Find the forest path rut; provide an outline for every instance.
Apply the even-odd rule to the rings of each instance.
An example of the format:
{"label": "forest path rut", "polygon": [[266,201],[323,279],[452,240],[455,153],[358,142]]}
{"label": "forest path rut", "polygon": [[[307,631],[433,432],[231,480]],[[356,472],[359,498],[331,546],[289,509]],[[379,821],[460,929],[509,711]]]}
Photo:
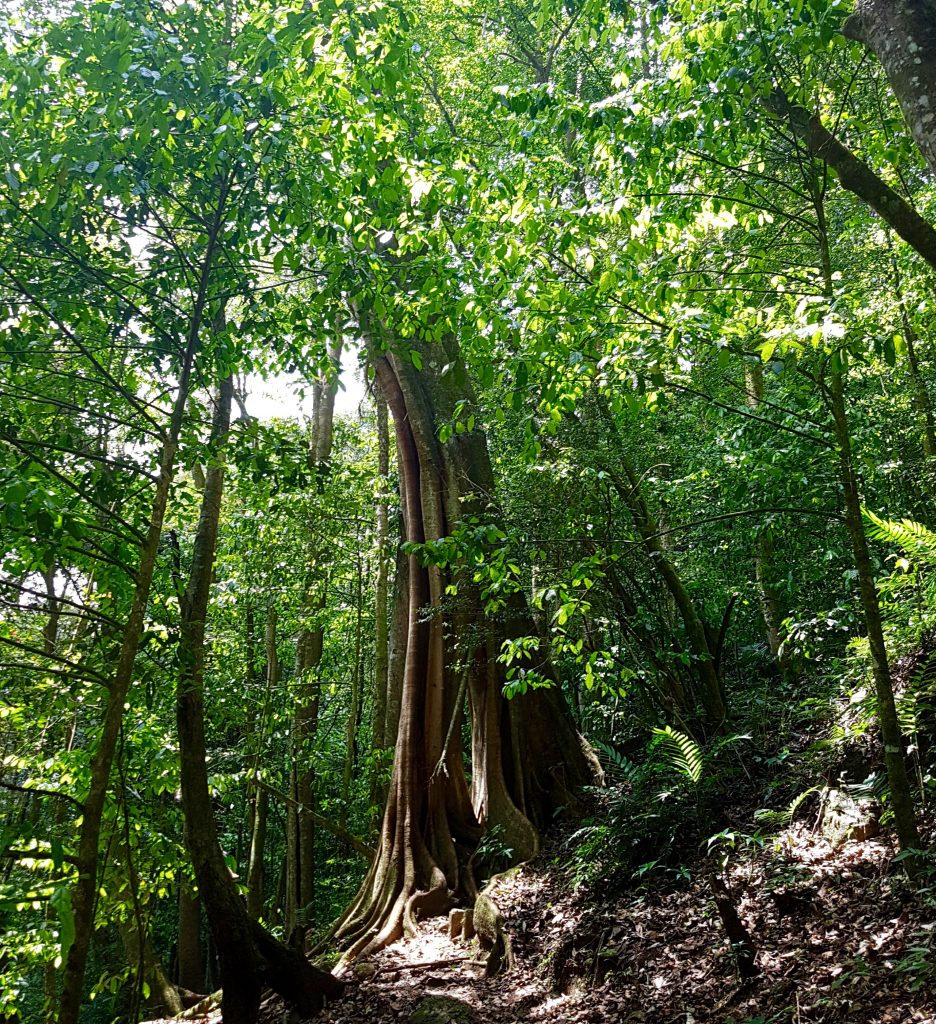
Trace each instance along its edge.
{"label": "forest path rut", "polygon": [[[574,888],[558,864],[557,850],[497,882],[492,894],[505,919],[515,958],[513,969],[492,978],[485,977],[486,957],[475,941],[450,940],[446,918],[421,921],[418,935],[356,962],[341,975],[348,984],[343,997],[327,1007],[313,1024],[610,1024],[936,1024],[936,922],[926,893],[914,893],[891,862],[896,850],[886,835],[833,847],[803,823],[795,823],[761,849],[736,859],[724,875],[739,913],[755,939],[761,975],[751,986],[740,985],[731,951],[714,909],[704,871],[623,892],[603,885]],[[260,1024],[306,1024],[273,997],[264,1002]],[[809,892],[811,897],[781,908],[773,892]],[[927,820],[927,842],[936,846],[936,820]],[[196,1019],[204,1024],[219,1024],[219,1011]]]}
{"label": "forest path rut", "polygon": [[[410,1021],[414,1024],[505,1024],[517,1021],[554,1021],[556,1000],[549,995],[533,964],[521,956],[508,974],[488,977],[486,971],[487,954],[479,948],[477,940],[450,939],[447,918],[438,918],[421,922],[419,933],[357,962],[342,975],[349,983],[344,997],[327,1008],[319,1019],[325,1024],[356,1024],[363,1021]],[[516,937],[518,923],[525,921],[523,910],[540,902],[545,879],[538,872],[522,870],[499,882],[492,894],[511,924],[511,933]]]}

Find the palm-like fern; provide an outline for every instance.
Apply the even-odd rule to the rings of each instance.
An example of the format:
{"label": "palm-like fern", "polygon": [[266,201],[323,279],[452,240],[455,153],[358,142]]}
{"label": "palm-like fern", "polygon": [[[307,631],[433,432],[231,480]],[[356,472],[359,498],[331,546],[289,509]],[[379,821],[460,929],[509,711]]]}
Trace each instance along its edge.
{"label": "palm-like fern", "polygon": [[797,812],[804,802],[814,793],[819,791],[821,787],[813,786],[798,794],[784,810],[776,810],[765,808],[758,809],[754,814],[755,820],[763,822],[775,827],[784,828],[790,825],[793,821]]}
{"label": "palm-like fern", "polygon": [[921,524],[908,519],[896,521],[884,519],[864,508],[863,513],[868,526],[867,533],[870,538],[897,546],[909,558],[924,567],[936,565],[936,534]]}
{"label": "palm-like fern", "polygon": [[637,785],[643,774],[643,770],[613,747],[597,740],[593,745],[597,748],[603,765],[609,778],[615,783]]}
{"label": "palm-like fern", "polygon": [[865,509],[864,514],[869,538],[897,547],[907,560],[899,571],[893,573],[878,583],[886,605],[891,604],[892,608],[885,607],[885,614],[895,611],[899,614],[900,603],[910,591],[915,592],[917,601],[922,599],[924,607],[936,610],[936,533],[921,524],[908,519],[897,520],[886,520]]}
{"label": "palm-like fern", "polygon": [[664,729],[655,728],[654,733],[660,743],[668,753],[670,762],[675,769],[695,784],[699,782],[703,768],[703,754],[700,745],[688,735],[667,725]]}

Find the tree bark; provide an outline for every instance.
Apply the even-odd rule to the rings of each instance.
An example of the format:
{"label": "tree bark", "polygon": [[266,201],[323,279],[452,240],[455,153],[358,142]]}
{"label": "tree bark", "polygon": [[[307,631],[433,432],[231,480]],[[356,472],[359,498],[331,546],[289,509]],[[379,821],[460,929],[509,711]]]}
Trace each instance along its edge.
{"label": "tree bark", "polygon": [[920,849],[920,842],[909,779],[906,769],[904,746],[897,713],[873,570],[863,522],[859,489],[853,463],[850,432],[845,405],[844,381],[840,372],[830,374],[829,396],[839,454],[841,481],[844,493],[845,523],[852,547],[859,588],[859,594],[868,637],[876,697],[877,715],[884,748],[884,756],[895,826],[902,850]]}
{"label": "tree bark", "polygon": [[[468,862],[484,829],[498,828],[515,861],[526,859],[539,847],[534,821],[548,822],[559,806],[568,806],[575,790],[601,776],[596,760],[574,728],[558,687],[534,690],[508,705],[502,698],[503,670],[496,659],[503,639],[534,628],[523,595],[518,595],[501,620],[485,620],[470,574],[435,564],[422,565],[413,553],[408,557],[407,640],[400,717],[390,789],[377,853],[367,877],[337,929],[337,938],[350,956],[377,949],[415,930],[419,916],[445,912],[453,895],[473,897],[476,893]],[[368,342],[378,385],[393,414],[402,491],[406,541],[419,545],[447,537],[466,515],[476,512],[494,516],[494,481],[484,436],[478,431],[456,433],[444,444],[438,440],[438,425],[453,418],[456,402],[472,395],[454,338],[420,348],[422,372],[409,359],[383,351],[363,317],[361,330]],[[467,789],[461,744],[459,670],[467,672],[472,720],[472,790]],[[454,607],[448,587],[458,583]]]}
{"label": "tree bark", "polygon": [[857,0],[854,12],[845,22],[843,30],[846,37],[859,41],[875,54],[883,67],[915,141],[932,173],[936,175],[936,4],[931,0]]}
{"label": "tree bark", "polygon": [[179,987],[196,993],[203,992],[205,987],[205,968],[203,951],[201,941],[201,906],[199,898],[183,882],[179,890],[178,913],[178,940],[177,949],[178,967],[177,974]]}
{"label": "tree bark", "polygon": [[378,450],[378,491],[376,507],[375,542],[377,558],[377,569],[375,587],[375,671],[372,750],[376,753],[386,749],[388,683],[389,679],[389,631],[388,612],[389,568],[388,550],[389,536],[389,490],[388,486],[389,468],[389,446],[388,413],[386,401],[382,394],[378,394],[375,401],[376,409],[376,427]]}
{"label": "tree bark", "polygon": [[932,267],[936,267],[936,230],[904,199],[830,132],[826,129],[818,115],[791,103],[781,91],[777,90],[765,102],[767,109],[775,116],[785,121],[793,133],[805,146],[811,156],[826,163],[835,172],[844,188],[857,196],[875,212]]}
{"label": "tree bark", "polygon": [[387,702],[384,735],[384,748],[394,749],[399,726],[408,633],[409,560],[401,546],[405,533],[401,512],[397,519],[397,536],[393,585],[391,596],[391,614],[388,657]]}
{"label": "tree bark", "polygon": [[269,985],[306,1016],[321,1009],[326,995],[336,995],[343,986],[334,976],[314,968],[302,955],[276,941],[249,914],[225,862],[219,841],[208,782],[204,706],[205,630],[221,507],[224,472],[224,448],[230,422],[233,381],[229,376],[220,387],[210,444],[213,461],[207,472],[188,585],[182,601],[177,698],[177,724],[180,746],[181,777],[186,841],[220,963],[223,1024],[255,1024],[264,985]]}

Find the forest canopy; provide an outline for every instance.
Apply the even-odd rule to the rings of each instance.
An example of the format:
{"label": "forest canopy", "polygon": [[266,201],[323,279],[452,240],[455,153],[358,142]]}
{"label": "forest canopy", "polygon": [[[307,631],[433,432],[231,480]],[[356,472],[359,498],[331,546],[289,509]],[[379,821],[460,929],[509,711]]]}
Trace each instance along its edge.
{"label": "forest canopy", "polygon": [[[936,6],[932,0],[343,0],[206,4],[198,0],[1,0],[0,14],[0,1023],[92,1024],[173,1016],[215,992],[225,1024],[254,1024],[269,990],[305,1020],[343,998],[352,970],[448,914],[453,938],[478,933],[490,975],[516,966],[500,886],[510,870],[551,864],[561,892],[639,894],[693,880],[751,1005],[771,960],[731,873],[781,847],[802,822],[834,848],[876,836],[888,897],[931,922],[936,771],[936,361],[928,346],[936,321]],[[908,926],[897,952],[897,989],[924,993],[936,978],[932,933]],[[767,891],[781,916],[823,905],[798,882]],[[589,986],[616,977],[605,956],[611,924],[597,943]]]}

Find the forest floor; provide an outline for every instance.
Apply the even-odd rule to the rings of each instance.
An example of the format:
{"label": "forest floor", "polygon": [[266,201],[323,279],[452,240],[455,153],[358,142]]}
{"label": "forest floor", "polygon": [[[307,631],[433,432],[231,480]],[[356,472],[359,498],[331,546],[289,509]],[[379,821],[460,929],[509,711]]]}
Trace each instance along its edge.
{"label": "forest floor", "polygon": [[[322,1013],[320,1024],[506,1024],[517,1021],[586,1024],[936,1024],[936,921],[924,895],[913,892],[892,860],[895,850],[887,838],[848,842],[836,848],[804,824],[794,824],[768,845],[734,861],[724,875],[739,914],[756,944],[760,977],[743,986],[709,888],[705,864],[694,876],[659,880],[632,892],[613,896],[606,885],[573,887],[559,866],[555,843],[538,861],[500,881],[493,895],[505,918],[516,962],[511,971],[489,979],[475,942],[450,941],[445,918],[422,922],[420,933],[352,966],[345,995]],[[270,999],[264,1006],[263,1024],[296,1023],[281,1005]],[[770,893],[794,894],[782,907]]]}

